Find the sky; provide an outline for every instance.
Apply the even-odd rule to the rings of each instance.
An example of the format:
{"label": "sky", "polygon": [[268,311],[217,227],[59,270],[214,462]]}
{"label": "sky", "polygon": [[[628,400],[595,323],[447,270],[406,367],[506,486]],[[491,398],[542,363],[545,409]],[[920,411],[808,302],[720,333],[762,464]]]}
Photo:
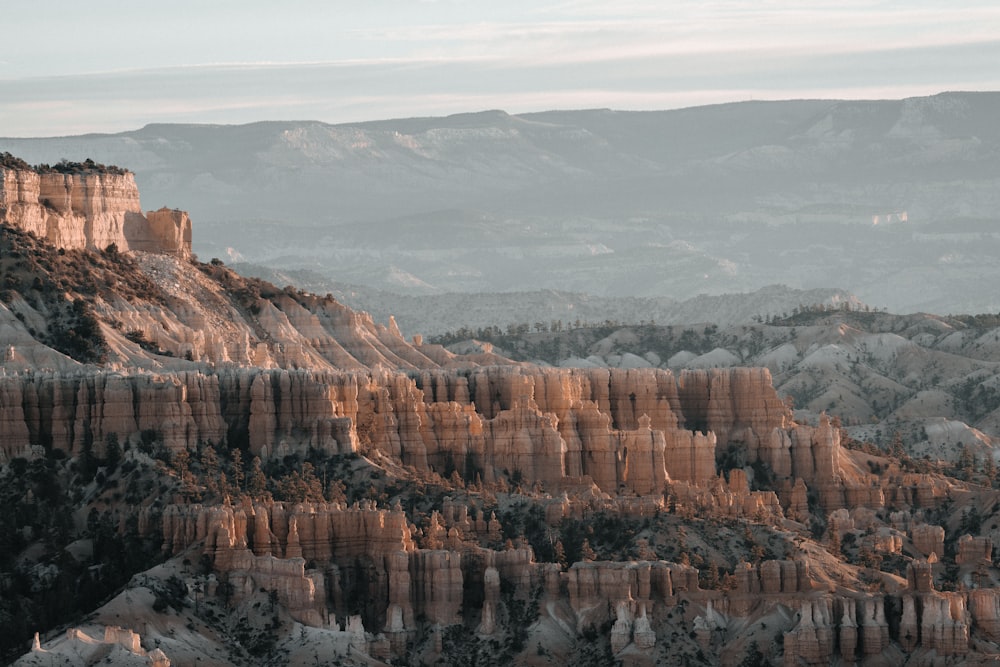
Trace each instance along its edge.
{"label": "sky", "polygon": [[31,137],[126,131],[161,122],[238,124],[262,120],[317,120],[336,123],[502,109],[511,113],[580,108],[665,109],[755,99],[895,99],[958,90],[1000,90],[1000,4],[992,0],[815,1],[767,0],[537,0],[353,0],[349,1],[175,0],[159,3],[113,0],[25,2],[5,0],[0,20],[5,48],[0,53],[0,136]]}

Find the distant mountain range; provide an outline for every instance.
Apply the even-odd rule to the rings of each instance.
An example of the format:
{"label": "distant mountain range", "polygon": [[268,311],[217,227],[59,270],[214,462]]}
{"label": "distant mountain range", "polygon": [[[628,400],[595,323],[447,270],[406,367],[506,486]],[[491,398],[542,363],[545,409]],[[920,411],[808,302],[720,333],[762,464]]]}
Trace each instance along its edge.
{"label": "distant mountain range", "polygon": [[659,112],[563,111],[512,116],[500,111],[333,126],[317,122],[266,122],[240,126],[154,125],[123,134],[35,139],[0,139],[0,147],[35,163],[88,157],[134,170],[146,208],[183,201],[197,224],[196,253],[246,261],[282,270],[309,269],[335,284],[354,284],[407,295],[555,290],[600,296],[686,299],[702,294],[744,293],[778,283],[797,289],[842,288],[870,304],[900,312],[993,312],[999,310],[1000,248],[1000,93],[948,93],[896,101],[815,101],[751,102]]}
{"label": "distant mountain range", "polygon": [[532,332],[551,328],[566,329],[605,324],[687,324],[703,322],[726,326],[758,322],[788,314],[806,305],[860,309],[866,307],[857,298],[841,290],[829,289],[798,290],[779,285],[767,286],[750,293],[696,296],[681,301],[667,297],[611,297],[553,290],[475,294],[456,292],[427,295],[407,295],[364,286],[334,283],[318,272],[306,270],[282,271],[254,264],[238,263],[231,267],[242,275],[260,278],[279,285],[294,284],[317,294],[330,293],[339,301],[353,308],[367,311],[377,322],[387,322],[392,315],[406,337],[416,334],[433,337],[466,331],[474,335],[479,328],[496,327],[503,331],[514,330],[525,324]]}

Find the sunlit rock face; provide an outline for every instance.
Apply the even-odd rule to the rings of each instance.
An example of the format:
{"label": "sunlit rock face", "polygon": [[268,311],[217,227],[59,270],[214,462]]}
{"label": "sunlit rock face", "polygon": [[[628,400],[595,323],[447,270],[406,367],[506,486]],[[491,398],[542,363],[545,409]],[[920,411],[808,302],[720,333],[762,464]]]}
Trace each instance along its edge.
{"label": "sunlit rock face", "polygon": [[129,172],[104,172],[87,169],[79,173],[39,172],[30,170],[0,167],[0,221],[32,233],[57,247],[103,249],[113,244],[121,251],[136,250],[165,253],[185,257],[191,254],[192,221],[185,212],[165,209],[143,214],[134,175]]}
{"label": "sunlit rock face", "polygon": [[[123,443],[138,440],[144,431],[156,431],[168,449],[193,448],[200,442],[244,438],[251,452],[264,458],[312,447],[335,453],[353,452],[360,447],[376,449],[420,471],[458,470],[461,475],[492,482],[504,475],[557,490],[570,479],[588,478],[606,493],[626,489],[641,496],[662,492],[669,481],[706,485],[715,480],[716,435],[683,429],[687,404],[678,397],[676,380],[669,371],[646,369],[610,374],[605,369],[569,370],[495,365],[463,371],[432,370],[409,373],[227,369],[213,372],[32,374],[0,378],[0,431],[4,436],[2,453],[11,458],[40,443],[74,454],[88,441],[100,455],[109,437]],[[752,424],[766,433],[779,428],[786,416],[760,420],[760,406],[748,401],[714,418],[723,432],[732,433],[736,423],[745,436],[760,439]],[[802,445],[810,482],[820,475],[834,483],[833,470],[816,469],[811,438]],[[762,403],[775,396],[772,389],[759,393]],[[739,388],[738,379],[755,376],[740,370],[732,384]],[[824,451],[829,468],[833,455]]]}

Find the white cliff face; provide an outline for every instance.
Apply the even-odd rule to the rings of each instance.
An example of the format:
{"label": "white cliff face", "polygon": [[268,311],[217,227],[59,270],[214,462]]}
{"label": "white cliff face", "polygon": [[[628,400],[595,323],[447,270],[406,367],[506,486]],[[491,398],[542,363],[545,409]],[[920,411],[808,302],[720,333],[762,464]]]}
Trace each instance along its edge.
{"label": "white cliff face", "polygon": [[143,215],[133,173],[107,173],[96,171],[85,171],[81,173],[38,172],[31,170],[0,168],[0,222],[31,232],[58,247],[103,249],[113,244],[120,250],[141,250],[174,254],[184,256],[190,255],[191,221],[183,212],[166,209]]}
{"label": "white cliff face", "polygon": [[4,212],[4,219],[6,223],[31,232],[43,238],[47,238],[47,213],[39,201],[40,193],[40,175],[33,171],[0,169],[0,205]]}

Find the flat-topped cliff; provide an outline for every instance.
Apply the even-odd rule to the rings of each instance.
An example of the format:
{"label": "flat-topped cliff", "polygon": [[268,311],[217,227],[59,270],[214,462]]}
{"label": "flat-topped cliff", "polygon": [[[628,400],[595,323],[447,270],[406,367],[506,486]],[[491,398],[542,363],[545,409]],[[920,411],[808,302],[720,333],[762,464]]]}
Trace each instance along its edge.
{"label": "flat-topped cliff", "polygon": [[186,213],[165,208],[143,214],[134,175],[129,171],[88,162],[61,165],[56,169],[41,167],[34,168],[4,153],[5,158],[0,165],[0,222],[31,232],[57,247],[103,249],[114,244],[120,251],[137,250],[171,254],[185,257],[191,255],[191,222]]}

